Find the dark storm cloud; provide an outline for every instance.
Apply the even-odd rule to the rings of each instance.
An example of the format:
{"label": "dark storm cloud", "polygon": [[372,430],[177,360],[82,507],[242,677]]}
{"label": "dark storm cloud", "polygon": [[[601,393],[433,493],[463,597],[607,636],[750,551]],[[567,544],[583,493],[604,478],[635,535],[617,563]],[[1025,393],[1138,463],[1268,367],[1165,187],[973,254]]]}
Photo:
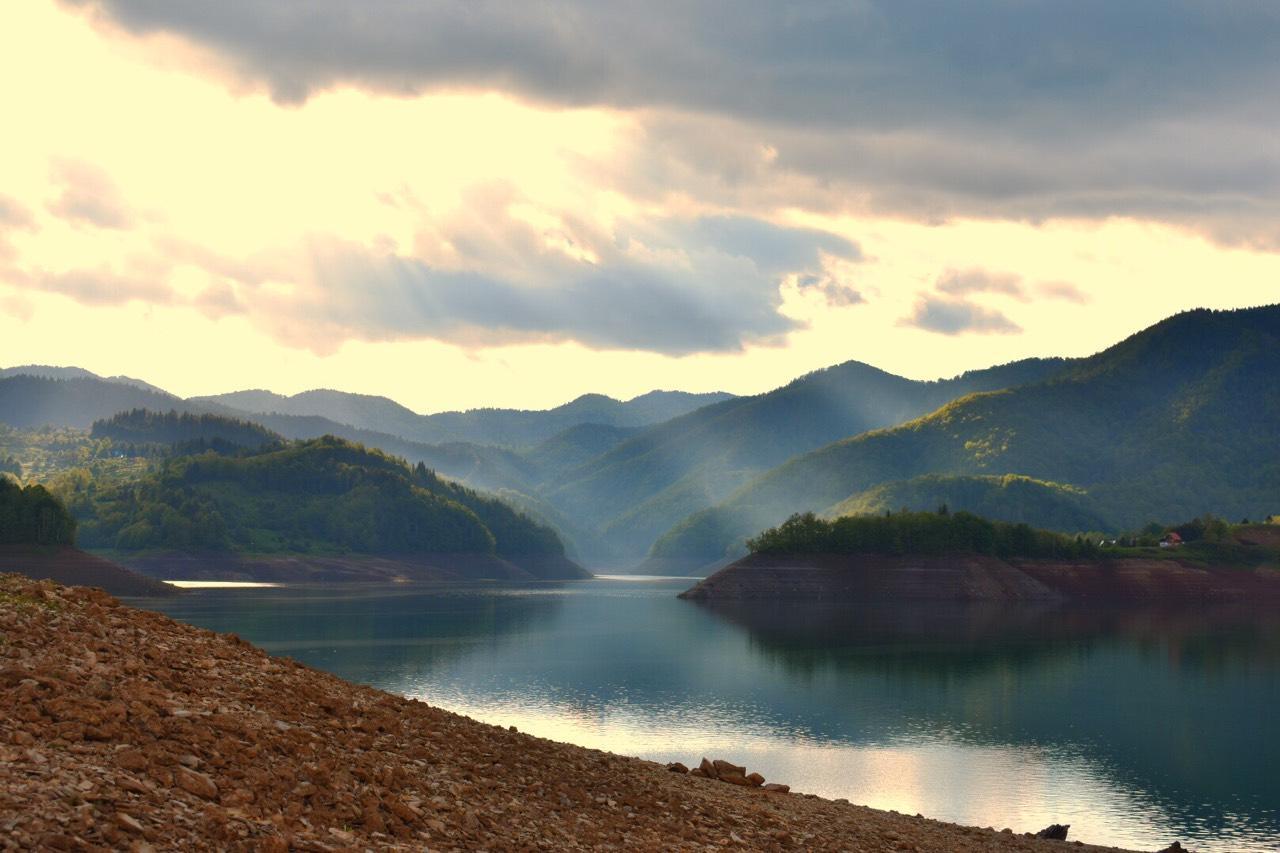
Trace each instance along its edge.
{"label": "dark storm cloud", "polygon": [[[661,157],[690,160],[707,155],[720,189],[738,192],[791,175],[810,179],[809,187],[783,182],[793,204],[844,206],[857,201],[874,210],[936,220],[958,215],[1019,218],[1141,216],[1194,225],[1220,240],[1280,246],[1280,154],[1275,143],[1280,123],[1274,92],[1280,88],[1280,4],[1258,0],[1212,3],[1189,0],[977,0],[969,3],[869,0],[778,3],[771,0],[658,0],[642,4],[580,0],[435,2],[304,0],[64,0],[135,32],[168,31],[186,36],[224,55],[242,76],[262,81],[279,101],[294,102],[340,84],[405,95],[437,88],[498,89],[552,104],[644,108]],[[736,137],[772,145],[777,159],[757,175],[737,170]],[[670,187],[658,164],[650,178]]]}
{"label": "dark storm cloud", "polygon": [[1021,332],[1021,328],[999,311],[986,308],[964,300],[926,295],[918,299],[912,314],[901,321],[900,325],[913,326],[928,331],[951,336],[970,333],[987,334],[1012,334]]}

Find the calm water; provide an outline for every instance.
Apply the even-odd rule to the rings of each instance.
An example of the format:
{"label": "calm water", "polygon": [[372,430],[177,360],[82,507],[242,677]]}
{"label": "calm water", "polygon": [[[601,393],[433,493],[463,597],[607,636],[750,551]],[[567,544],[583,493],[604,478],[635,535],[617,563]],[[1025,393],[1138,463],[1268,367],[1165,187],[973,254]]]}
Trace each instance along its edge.
{"label": "calm water", "polygon": [[347,678],[546,737],[663,761],[725,757],[802,791],[969,824],[1028,831],[1056,822],[1071,823],[1073,839],[1156,850],[1176,839],[1204,851],[1280,850],[1280,617],[1200,608],[1189,612],[1022,610],[947,607],[873,608],[780,606],[709,608],[673,597],[691,583],[683,579],[602,579],[534,588],[444,592],[401,587],[202,589],[173,600],[140,602],[194,624],[239,634],[256,644]]}

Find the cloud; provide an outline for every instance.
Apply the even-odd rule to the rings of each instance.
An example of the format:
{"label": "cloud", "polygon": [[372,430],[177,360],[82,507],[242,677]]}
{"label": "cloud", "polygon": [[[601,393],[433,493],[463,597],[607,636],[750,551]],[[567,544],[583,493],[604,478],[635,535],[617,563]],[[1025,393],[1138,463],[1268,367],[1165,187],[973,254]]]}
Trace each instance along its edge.
{"label": "cloud", "polygon": [[92,164],[71,160],[58,160],[53,165],[53,181],[61,186],[61,193],[48,207],[50,212],[64,219],[106,229],[127,229],[132,225],[134,217],[120,195],[119,190],[106,172]]}
{"label": "cloud", "polygon": [[78,302],[89,305],[119,305],[134,301],[141,301],[153,304],[165,304],[177,301],[175,294],[162,278],[157,279],[151,275],[138,275],[122,274],[107,268],[94,269],[76,269],[58,272],[42,272],[29,276],[40,289],[72,298]]}
{"label": "cloud", "polygon": [[982,334],[1017,334],[1023,329],[1000,312],[958,299],[952,299],[930,295],[924,295],[918,299],[912,314],[900,321],[900,325],[913,326],[932,332],[950,336],[973,333]]}
{"label": "cloud", "polygon": [[640,350],[674,355],[735,351],[751,345],[776,345],[804,323],[781,313],[782,287],[787,280],[808,280],[833,304],[855,304],[862,295],[836,282],[828,267],[861,262],[863,253],[855,242],[822,230],[783,226],[742,216],[663,217],[617,221],[607,229],[567,215],[543,211],[524,219],[512,212],[529,203],[500,183],[471,192],[452,215],[418,220],[410,246],[383,237],[362,243],[327,233],[312,234],[298,243],[234,260],[193,242],[162,237],[149,240],[150,251],[133,256],[125,267],[21,272],[31,289],[57,293],[90,305],[118,305],[133,301],[191,307],[212,318],[240,315],[289,345],[328,353],[350,340],[379,341],[429,339],[476,347],[538,341],[573,341],[594,349]]}
{"label": "cloud", "polygon": [[849,307],[866,302],[861,292],[849,285],[839,281],[828,275],[820,275],[808,274],[799,277],[796,282],[798,287],[803,291],[820,293],[829,307]]}
{"label": "cloud", "polygon": [[1037,287],[1037,291],[1042,295],[1048,298],[1063,300],[1079,304],[1087,304],[1090,300],[1089,296],[1073,284],[1065,281],[1041,282]]}
{"label": "cloud", "polygon": [[[779,226],[756,220],[716,217],[676,218],[624,223],[605,234],[576,221],[545,231],[506,215],[501,192],[484,202],[472,199],[464,215],[419,235],[420,257],[329,238],[312,239],[304,282],[283,296],[264,291],[243,298],[249,313],[290,344],[326,351],[349,339],[376,340],[428,338],[475,346],[534,341],[575,341],[590,348],[643,350],[678,355],[777,344],[801,323],[780,313],[780,287],[787,276],[821,277],[826,256],[854,263],[862,258],[857,244],[826,232]],[[823,278],[827,298],[851,304],[862,297]],[[446,244],[449,254],[431,249]]]}
{"label": "cloud", "polygon": [[356,7],[345,0],[229,0],[212,6],[197,0],[66,0],[67,4],[134,33],[176,33],[220,54],[240,79],[264,86],[280,101],[297,103],[321,91],[347,86],[402,96],[433,90],[501,91],[553,106],[600,106],[635,111],[650,138],[649,167],[632,176],[661,192],[677,186],[660,172],[686,172],[703,193],[812,206],[855,207],[931,220],[962,216],[1026,219],[1131,216],[1191,225],[1219,240],[1280,248],[1280,152],[1274,143],[1280,124],[1273,93],[1280,85],[1280,11],[1266,3],[1209,4],[1187,0],[977,1],[963,5],[870,0],[846,4],[760,0],[660,0],[647,4],[570,0],[412,4],[393,0],[367,0]]}
{"label": "cloud", "polygon": [[34,217],[29,210],[16,200],[0,193],[0,230],[7,229],[24,229],[33,227],[35,223]]}
{"label": "cloud", "polygon": [[938,291],[957,296],[962,296],[975,293],[993,293],[1011,296],[1022,301],[1027,299],[1021,276],[1008,273],[998,273],[978,268],[970,268],[965,270],[949,269],[940,274],[934,285]]}

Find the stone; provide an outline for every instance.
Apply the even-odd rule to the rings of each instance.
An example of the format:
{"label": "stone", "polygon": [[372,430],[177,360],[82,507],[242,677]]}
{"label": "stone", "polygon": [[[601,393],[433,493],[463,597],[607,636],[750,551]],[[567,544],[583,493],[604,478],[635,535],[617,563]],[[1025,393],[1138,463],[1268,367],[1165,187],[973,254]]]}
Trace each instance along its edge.
{"label": "stone", "polygon": [[746,775],[746,780],[753,785],[758,787],[763,785],[765,781],[765,777],[756,771]]}
{"label": "stone", "polygon": [[717,759],[712,762],[718,776],[727,772],[739,774],[745,777],[746,773],[746,767],[735,765],[727,761]]}
{"label": "stone", "polygon": [[746,787],[751,787],[752,783],[743,774],[732,771],[720,771],[719,780],[726,783]]}
{"label": "stone", "polygon": [[1043,839],[1054,840],[1067,840],[1070,825],[1053,824],[1035,833],[1034,837]]}
{"label": "stone", "polygon": [[667,769],[672,772],[679,773],[689,773],[689,768],[680,762],[673,762],[668,764],[667,765]]}
{"label": "stone", "polygon": [[144,828],[139,821],[130,815],[124,812],[117,812],[115,816],[115,822],[117,826],[131,833],[140,834],[144,833]]}
{"label": "stone", "polygon": [[703,775],[709,778],[714,779],[718,778],[718,773],[716,767],[711,761],[704,757],[701,761],[699,767]]}
{"label": "stone", "polygon": [[137,750],[128,749],[116,753],[115,759],[118,766],[125,770],[136,772],[145,770],[151,764],[143,753]]}
{"label": "stone", "polygon": [[217,784],[207,775],[179,765],[174,771],[174,782],[177,786],[194,795],[210,800],[216,799],[218,792]]}
{"label": "stone", "polygon": [[1157,852],[1160,853],[1190,853],[1192,852],[1181,846],[1180,842],[1174,841],[1171,845]]}
{"label": "stone", "polygon": [[789,785],[778,783],[767,783],[762,786],[764,790],[776,793],[789,793],[790,789]]}

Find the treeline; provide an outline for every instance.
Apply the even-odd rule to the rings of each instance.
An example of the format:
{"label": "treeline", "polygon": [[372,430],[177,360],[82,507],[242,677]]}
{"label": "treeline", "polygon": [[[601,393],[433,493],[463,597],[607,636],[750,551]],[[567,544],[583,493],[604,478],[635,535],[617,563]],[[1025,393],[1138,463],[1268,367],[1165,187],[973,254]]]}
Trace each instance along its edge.
{"label": "treeline", "polygon": [[64,506],[41,485],[23,487],[6,477],[0,477],[0,544],[70,545],[75,543],[76,522]]}
{"label": "treeline", "polygon": [[129,445],[145,445],[150,444],[179,445],[188,452],[197,452],[207,449],[223,451],[229,446],[255,449],[283,444],[283,437],[257,423],[218,415],[182,413],[176,411],[160,412],[147,409],[133,409],[93,422],[90,435],[95,438],[108,438],[118,443]]}
{"label": "treeline", "polygon": [[102,491],[75,505],[82,517],[80,541],[87,546],[125,550],[201,550],[264,553],[475,553],[505,556],[563,556],[563,546],[556,533],[495,500],[442,480],[423,466],[411,470],[402,460],[329,436],[248,455],[229,456],[210,453],[167,459],[154,475]]}
{"label": "treeline", "polygon": [[897,555],[983,554],[1005,558],[1076,558],[1096,555],[1097,545],[1081,537],[1073,537],[1034,528],[1026,524],[993,521],[965,512],[950,513],[943,507],[936,512],[902,512],[876,516],[846,516],[831,520],[820,519],[812,513],[794,515],[781,525],[748,540],[748,547],[753,553],[774,554],[817,553],[839,554],[866,553]]}

